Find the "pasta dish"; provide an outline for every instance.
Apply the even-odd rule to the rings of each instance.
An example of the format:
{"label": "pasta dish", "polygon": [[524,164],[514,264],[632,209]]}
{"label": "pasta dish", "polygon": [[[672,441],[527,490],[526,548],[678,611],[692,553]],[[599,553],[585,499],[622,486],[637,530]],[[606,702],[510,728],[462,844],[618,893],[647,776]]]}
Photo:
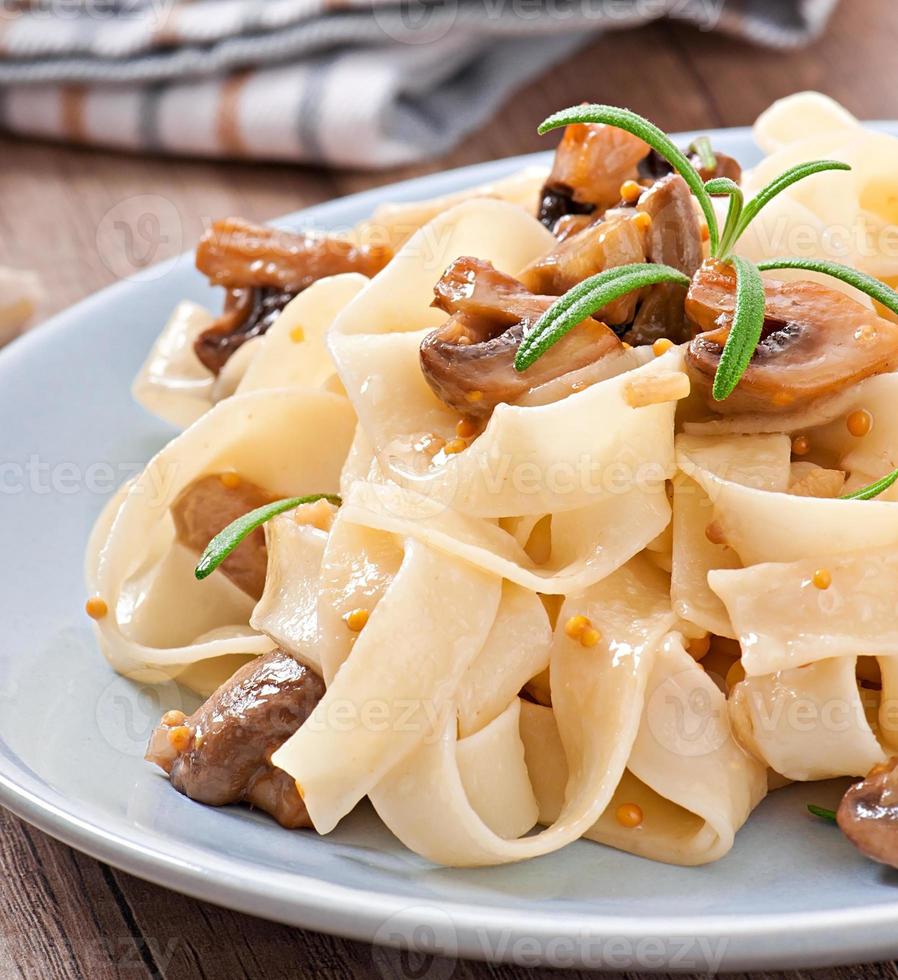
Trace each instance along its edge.
{"label": "pasta dish", "polygon": [[88,607],[104,654],[117,672],[146,681],[174,681],[205,699],[192,714],[173,703],[156,727],[146,754],[181,793],[205,805],[251,804],[287,827],[327,834],[366,797],[392,833],[415,853],[444,866],[496,865],[536,857],[583,838],[659,861],[692,866],[720,859],[764,796],[791,782],[855,777],[836,814],[813,806],[873,859],[898,864],[898,741],[895,600],[898,583],[898,260],[892,244],[898,216],[898,140],[864,127],[830,99],[809,92],[773,105],[755,125],[764,160],[748,173],[705,138],[681,147],[644,118],[614,106],[584,105],[556,113],[540,129],[563,131],[552,164],[439,200],[384,206],[347,233],[288,231],[232,218],[214,223],[197,247],[197,267],[226,297],[218,314],[185,301],[176,308],[133,385],[138,401],[181,431],[105,507],[87,546]]}

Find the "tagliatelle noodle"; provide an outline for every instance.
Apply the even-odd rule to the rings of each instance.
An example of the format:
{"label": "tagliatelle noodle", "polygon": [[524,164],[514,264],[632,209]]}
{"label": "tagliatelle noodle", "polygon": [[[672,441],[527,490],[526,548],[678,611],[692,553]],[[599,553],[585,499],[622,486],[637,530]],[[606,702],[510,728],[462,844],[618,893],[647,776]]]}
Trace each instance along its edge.
{"label": "tagliatelle noodle", "polygon": [[[898,563],[893,548],[835,555],[792,563],[757,565],[744,570],[711,573],[711,585],[726,604],[739,634],[748,680],[735,691],[734,713],[749,745],[779,771],[795,779],[824,778],[820,772],[836,775],[863,775],[883,751],[873,747],[877,738],[890,753],[898,747],[898,637],[894,624]],[[875,657],[881,674],[881,693],[866,689],[858,693],[855,664],[859,655]],[[847,728],[846,744],[830,758],[824,750]],[[826,589],[816,588],[813,577],[821,567],[832,580]],[[800,711],[805,706],[804,716],[781,721],[781,713]],[[815,733],[822,740],[824,752],[818,752]],[[784,749],[778,742],[787,739],[794,743]]]}
{"label": "tagliatelle noodle", "polygon": [[552,628],[544,606],[537,594],[507,581],[503,585],[503,594],[493,627],[483,647],[461,680],[456,698],[460,739],[464,740],[480,731],[517,699],[518,694],[528,681],[549,667],[552,638]]}
{"label": "tagliatelle noodle", "polygon": [[356,423],[349,401],[334,394],[298,389],[282,389],[245,394],[223,401],[160,451],[129,487],[112,516],[105,543],[89,550],[87,572],[88,590],[104,599],[110,612],[95,623],[103,652],[118,671],[126,674],[151,666],[176,677],[188,664],[225,655],[257,655],[273,648],[272,640],[248,627],[254,602],[219,572],[197,583],[192,572],[198,558],[177,541],[169,509],[181,491],[206,474],[233,471],[278,497],[335,490]]}
{"label": "tagliatelle noodle", "polygon": [[453,439],[459,415],[444,405],[430,389],[420,369],[419,346],[428,332],[446,321],[446,314],[432,308],[434,280],[459,255],[471,254],[492,262],[499,270],[513,274],[551,248],[554,241],[543,226],[515,206],[495,200],[471,200],[440,215],[414,235],[393,259],[338,316],[329,335],[329,345],[345,388],[372,443],[385,476],[464,513],[485,517],[538,515],[582,508],[595,502],[597,496],[639,483],[650,470],[657,481],[673,474],[672,436],[675,401],[634,408],[626,401],[630,385],[670,373],[683,373],[683,354],[678,348],[646,364],[644,353],[629,352],[612,363],[620,373],[550,404],[534,406],[499,404],[484,430],[463,453],[434,457],[414,448],[424,435]]}
{"label": "tagliatelle noodle", "polygon": [[[707,489],[685,472],[680,472],[674,481],[673,510],[673,541],[671,597],[675,611],[683,618],[721,636],[735,638],[736,634],[723,605],[708,585],[708,574],[712,569],[741,567],[739,554],[726,544],[709,540],[709,530],[716,526],[717,516],[715,504]],[[786,491],[790,473],[790,441],[785,435],[730,436],[713,439],[679,435],[676,443],[682,467],[701,467],[715,475],[725,474],[731,481],[769,491]]]}
{"label": "tagliatelle noodle", "polygon": [[553,825],[538,835],[509,840],[496,833],[471,803],[464,786],[492,779],[494,795],[505,796],[504,781],[519,786],[524,758],[518,741],[506,739],[503,752],[463,753],[464,777],[461,770],[455,716],[447,713],[438,738],[422,739],[416,749],[381,780],[369,795],[385,824],[411,849],[435,862],[452,866],[490,865],[520,860],[551,852],[580,837],[605,809],[623,773],[643,710],[646,683],[659,645],[673,622],[664,575],[640,558],[566,603],[559,623],[574,611],[588,616],[603,636],[593,648],[567,636],[561,625],[556,629],[550,663],[553,711],[570,773],[564,807]]}
{"label": "tagliatelle noodle", "polygon": [[819,92],[805,91],[777,100],[758,117],[753,129],[754,138],[763,151],[769,155],[787,146],[822,133],[837,131],[856,132],[861,124],[850,112],[833,99]]}
{"label": "tagliatelle noodle", "polygon": [[[739,635],[743,652],[742,663],[747,675],[767,674],[834,657],[854,658],[861,654],[875,656],[898,655],[898,621],[896,617],[896,597],[898,593],[898,556],[894,547],[827,555],[792,563],[766,563],[735,571],[714,571],[709,574],[711,588],[720,596]],[[831,582],[825,590],[815,586],[815,573],[823,568]]]}
{"label": "tagliatelle noodle", "polygon": [[874,764],[886,761],[886,755],[871,726],[875,722],[878,697],[875,692],[859,689],[855,673],[856,657],[835,657],[805,666],[747,679],[736,685],[730,700],[731,717],[738,739],[757,757],[783,776],[796,781],[817,780],[849,775],[864,776]]}
{"label": "tagliatelle noodle", "polygon": [[317,610],[321,563],[328,538],[328,533],[309,525],[298,525],[291,511],[272,519],[265,527],[268,561],[264,592],[252,613],[250,624],[253,629],[268,636],[281,648],[320,674],[322,670],[318,648]]}
{"label": "tagliatelle noodle", "polygon": [[578,511],[553,514],[551,525],[551,549],[549,559],[540,565],[531,558],[515,537],[493,521],[468,516],[433,500],[390,483],[355,483],[345,496],[343,508],[347,520],[413,538],[531,590],[552,595],[562,595],[581,590],[604,578],[640,551],[645,544],[663,530],[670,520],[670,509],[662,481],[653,493],[636,489],[617,496],[600,496],[595,504]]}
{"label": "tagliatelle noodle", "polygon": [[[681,469],[701,486],[713,502],[715,519],[727,545],[737,553],[743,566],[772,561],[786,562],[875,548],[898,542],[898,509],[891,502],[875,500],[861,502],[797,496],[748,486],[723,477],[704,465],[691,440],[699,437],[680,437],[678,459]],[[733,437],[709,437],[699,442],[708,446],[724,444]]]}
{"label": "tagliatelle noodle", "polygon": [[297,780],[312,822],[320,833],[328,832],[389,772],[431,734],[436,733],[447,716],[456,727],[453,696],[465,671],[480,651],[495,620],[500,601],[501,580],[412,540],[405,543],[402,562],[371,612],[366,624],[353,640],[350,653],[329,682],[326,693],[302,727],[275,752],[271,760]]}
{"label": "tagliatelle noodle", "polygon": [[146,410],[179,428],[186,428],[210,408],[215,377],[196,357],[194,343],[198,336],[215,322],[210,312],[197,304],[185,300],[178,304],[168,322],[154,344],[132,385],[132,395]]}
{"label": "tagliatelle noodle", "polygon": [[[647,687],[646,706],[625,772],[610,804],[596,823],[583,836],[655,860],[682,865],[697,865],[717,860],[731,849],[737,831],[767,792],[766,768],[740,748],[732,736],[725,697],[709,676],[684,649],[680,635],[670,634],[659,651]],[[524,703],[522,714],[522,734],[529,768],[540,807],[540,822],[550,824],[561,809],[566,777],[566,764],[551,709]],[[615,815],[618,806],[635,802],[645,815],[638,831],[621,826]]]}
{"label": "tagliatelle noodle", "polygon": [[356,272],[322,278],[297,295],[285,308],[263,337],[237,388],[238,393],[254,390],[302,385],[317,388],[332,388],[336,370],[325,346],[325,334],[336,316],[361,290],[369,280]]}

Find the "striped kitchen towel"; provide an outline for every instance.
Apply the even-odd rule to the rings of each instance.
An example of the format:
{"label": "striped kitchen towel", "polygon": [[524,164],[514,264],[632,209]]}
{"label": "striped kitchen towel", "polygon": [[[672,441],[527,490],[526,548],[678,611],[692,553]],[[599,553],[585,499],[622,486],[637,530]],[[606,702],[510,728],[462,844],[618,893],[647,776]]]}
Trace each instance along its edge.
{"label": "striped kitchen towel", "polygon": [[392,166],[442,152],[489,117],[511,91],[567,55],[599,31],[635,26],[665,16],[787,50],[819,35],[838,0],[0,0],[0,127],[22,134],[150,152],[302,161],[367,168]]}

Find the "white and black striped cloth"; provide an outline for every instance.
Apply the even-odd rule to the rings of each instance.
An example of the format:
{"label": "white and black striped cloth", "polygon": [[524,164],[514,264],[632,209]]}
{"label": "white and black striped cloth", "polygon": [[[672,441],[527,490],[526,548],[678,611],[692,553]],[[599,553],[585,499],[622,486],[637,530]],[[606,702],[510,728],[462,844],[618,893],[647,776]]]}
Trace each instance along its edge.
{"label": "white and black striped cloth", "polygon": [[510,91],[544,71],[600,31],[635,26],[665,15],[787,50],[819,35],[838,0],[323,0],[0,0],[0,127],[17,133],[157,153],[292,160],[371,168],[391,166],[441,152],[488,118]]}

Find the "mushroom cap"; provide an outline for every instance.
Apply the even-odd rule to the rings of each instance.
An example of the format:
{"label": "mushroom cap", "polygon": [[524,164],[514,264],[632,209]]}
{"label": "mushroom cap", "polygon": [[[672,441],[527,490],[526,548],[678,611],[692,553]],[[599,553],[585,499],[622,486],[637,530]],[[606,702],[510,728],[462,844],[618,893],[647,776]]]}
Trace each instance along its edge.
{"label": "mushroom cap", "polygon": [[686,315],[699,333],[688,347],[686,359],[696,390],[704,391],[709,407],[723,415],[750,412],[770,413],[805,407],[815,400],[831,396],[868,377],[898,368],[898,324],[886,320],[844,293],[809,280],[786,282],[766,279],[766,319],[761,339],[744,375],[732,394],[722,402],[714,401],[710,389],[733,322],[736,291],[735,270],[715,260],[707,260],[696,275],[687,296]]}
{"label": "mushroom cap", "polygon": [[869,858],[898,868],[898,767],[898,758],[891,758],[889,762],[875,767],[866,778],[850,787],[843,797],[837,812],[837,822],[844,834]]}
{"label": "mushroom cap", "polygon": [[515,370],[514,360],[523,337],[555,300],[553,296],[534,295],[519,281],[496,270],[490,263],[464,256],[451,264],[435,288],[435,305],[452,315],[446,324],[429,334],[420,345],[420,361],[423,375],[439,399],[468,419],[484,420],[500,402],[513,403],[533,389],[597,361],[608,354],[622,349],[621,342],[607,325],[591,318],[573,329],[523,373]]}

